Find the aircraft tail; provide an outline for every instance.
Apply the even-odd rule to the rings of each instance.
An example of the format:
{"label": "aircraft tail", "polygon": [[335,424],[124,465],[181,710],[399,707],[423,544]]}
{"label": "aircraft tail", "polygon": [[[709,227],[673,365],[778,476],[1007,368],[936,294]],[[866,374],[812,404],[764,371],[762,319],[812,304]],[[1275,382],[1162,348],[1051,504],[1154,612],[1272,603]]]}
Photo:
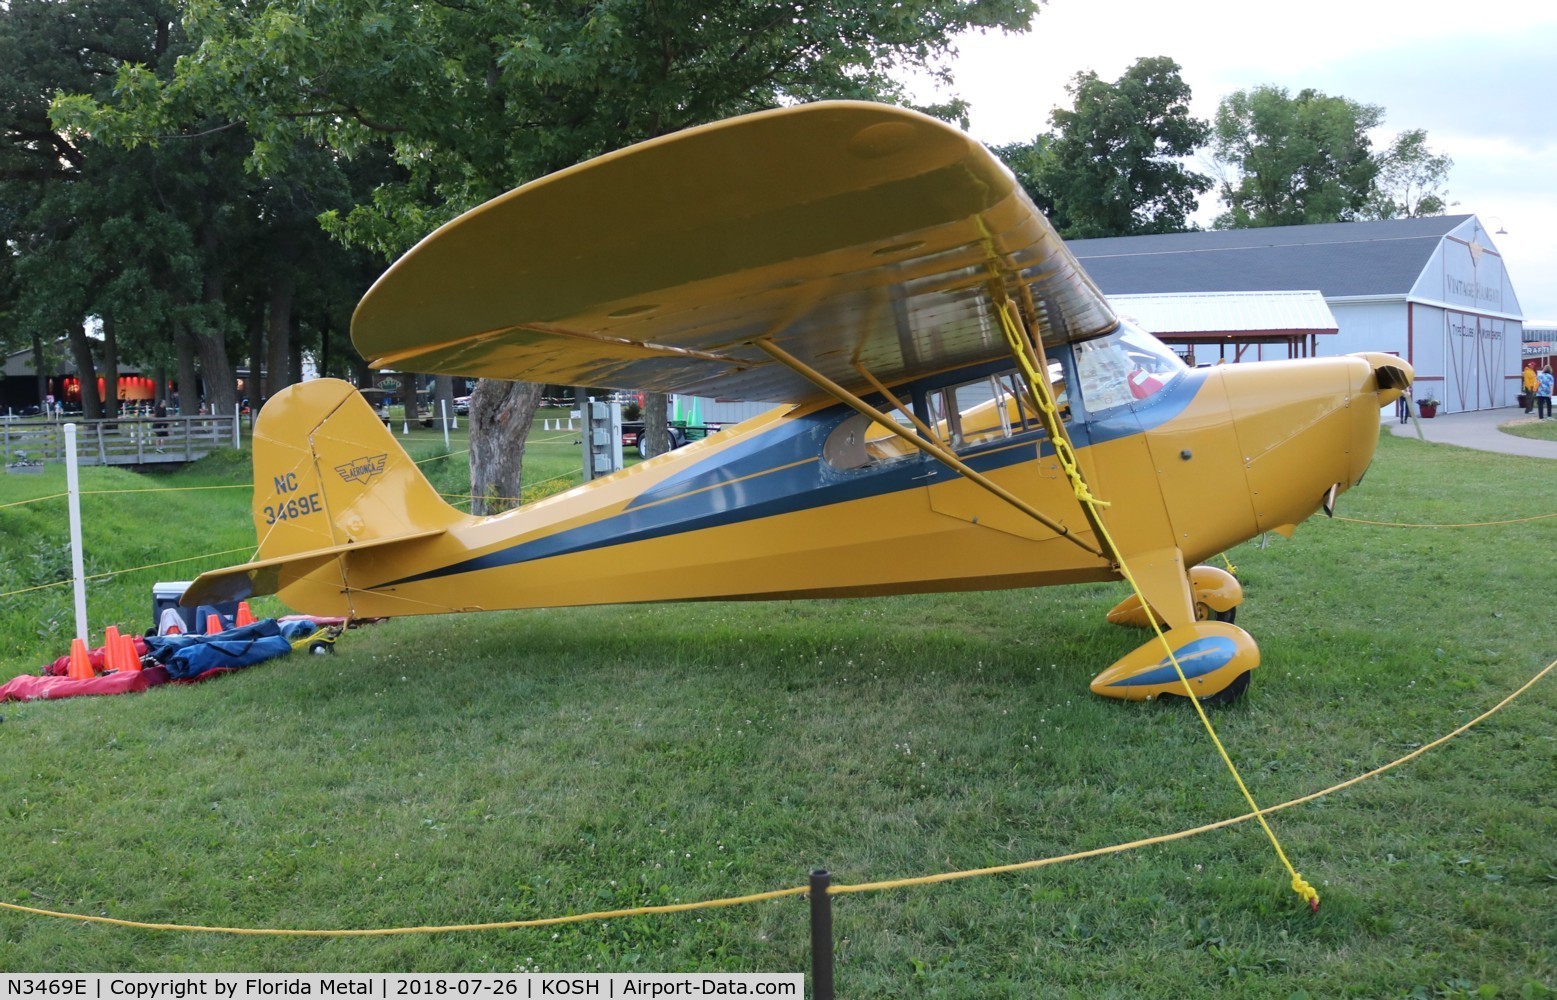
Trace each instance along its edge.
{"label": "aircraft tail", "polygon": [[256,423],[253,441],[255,478],[253,517],[259,542],[254,562],[204,574],[187,590],[181,602],[187,605],[244,599],[257,594],[279,593],[288,605],[317,614],[350,614],[348,560],[352,553],[372,549],[379,555],[390,555],[389,546],[408,546],[437,536],[468,517],[442,499],[360,393],[345,381],[319,378],[283,389],[265,405]]}

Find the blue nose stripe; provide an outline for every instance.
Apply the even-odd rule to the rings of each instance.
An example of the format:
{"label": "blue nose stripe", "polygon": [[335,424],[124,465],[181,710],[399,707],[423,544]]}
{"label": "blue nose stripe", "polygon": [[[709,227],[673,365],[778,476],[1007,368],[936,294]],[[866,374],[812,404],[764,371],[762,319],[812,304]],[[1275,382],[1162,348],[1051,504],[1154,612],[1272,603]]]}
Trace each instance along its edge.
{"label": "blue nose stripe", "polygon": [[[1185,677],[1191,679],[1213,673],[1230,663],[1236,655],[1237,647],[1231,639],[1219,636],[1195,639],[1176,651],[1178,661]],[[1178,681],[1178,674],[1169,658],[1164,658],[1154,667],[1112,683],[1109,687],[1120,687],[1158,685]]]}

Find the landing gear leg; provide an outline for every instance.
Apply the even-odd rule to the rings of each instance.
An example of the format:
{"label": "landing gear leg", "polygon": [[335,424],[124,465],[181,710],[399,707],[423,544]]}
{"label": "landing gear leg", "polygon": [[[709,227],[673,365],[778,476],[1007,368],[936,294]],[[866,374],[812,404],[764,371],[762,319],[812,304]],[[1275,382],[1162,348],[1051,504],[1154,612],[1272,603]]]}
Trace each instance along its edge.
{"label": "landing gear leg", "polygon": [[[1251,636],[1231,623],[1243,594],[1234,577],[1214,567],[1198,566],[1187,572],[1177,549],[1143,554],[1131,558],[1129,568],[1148,605],[1166,631],[1163,639],[1156,636],[1109,667],[1090,682],[1091,691],[1102,696],[1134,700],[1188,694],[1210,704],[1234,701],[1247,689],[1252,669],[1259,665],[1259,651]],[[1109,620],[1122,624],[1150,625],[1140,601],[1133,596],[1110,612]]]}

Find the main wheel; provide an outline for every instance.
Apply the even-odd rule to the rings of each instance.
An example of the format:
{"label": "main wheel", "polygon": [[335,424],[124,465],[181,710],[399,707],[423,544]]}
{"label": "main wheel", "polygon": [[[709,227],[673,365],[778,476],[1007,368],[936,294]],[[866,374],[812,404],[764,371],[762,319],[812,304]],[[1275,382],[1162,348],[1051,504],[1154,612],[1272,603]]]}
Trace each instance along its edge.
{"label": "main wheel", "polygon": [[[1213,694],[1198,699],[1202,705],[1215,706],[1232,704],[1242,698],[1249,687],[1252,671],[1246,671],[1236,677],[1221,690]],[[1177,693],[1165,693],[1158,696],[1163,699],[1172,698],[1185,698],[1185,695]]]}
{"label": "main wheel", "polygon": [[1219,612],[1204,603],[1197,602],[1195,606],[1196,620],[1201,621],[1213,620],[1233,624],[1236,618],[1237,606],[1233,606],[1225,611]]}

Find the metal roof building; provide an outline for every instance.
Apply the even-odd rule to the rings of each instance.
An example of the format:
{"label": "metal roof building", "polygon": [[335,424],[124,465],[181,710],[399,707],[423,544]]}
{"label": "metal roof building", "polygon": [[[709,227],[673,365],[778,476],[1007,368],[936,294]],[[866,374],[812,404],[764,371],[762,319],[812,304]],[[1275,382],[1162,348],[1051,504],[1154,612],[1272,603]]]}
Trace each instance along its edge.
{"label": "metal roof building", "polygon": [[[1432,396],[1449,412],[1512,405],[1518,391],[1523,315],[1491,234],[1473,214],[1410,219],[1216,231],[1072,241],[1067,246],[1112,302],[1125,295],[1318,290],[1333,313],[1339,333],[1307,344],[1328,355],[1367,350],[1400,354],[1417,370],[1416,399]],[[1253,357],[1269,359],[1301,356],[1298,345],[1245,339],[1254,346]]]}
{"label": "metal roof building", "polygon": [[1213,361],[1239,361],[1250,348],[1281,344],[1290,356],[1319,356],[1319,336],[1338,334],[1338,323],[1318,290],[1295,291],[1134,294],[1108,296],[1115,311],[1170,345],[1182,346],[1187,361],[1204,364]]}

